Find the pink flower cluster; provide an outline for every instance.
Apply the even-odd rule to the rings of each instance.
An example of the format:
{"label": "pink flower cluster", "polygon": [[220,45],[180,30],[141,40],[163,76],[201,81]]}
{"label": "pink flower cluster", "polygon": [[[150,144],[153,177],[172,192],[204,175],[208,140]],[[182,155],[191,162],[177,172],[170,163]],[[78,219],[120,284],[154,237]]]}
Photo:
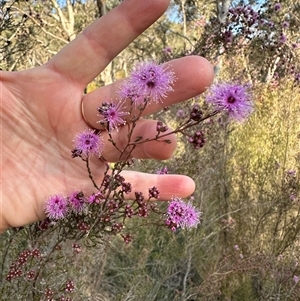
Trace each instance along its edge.
{"label": "pink flower cluster", "polygon": [[97,109],[102,118],[97,122],[105,126],[108,131],[111,131],[126,123],[125,116],[130,113],[122,110],[123,104],[129,100],[132,107],[140,107],[144,108],[145,106],[153,101],[158,102],[167,96],[168,92],[172,91],[172,85],[175,81],[175,77],[173,72],[167,69],[166,65],[160,65],[154,62],[144,62],[137,65],[130,74],[127,80],[124,81],[118,93],[118,98],[117,102],[105,102]]}
{"label": "pink flower cluster", "polygon": [[133,104],[137,106],[146,102],[155,101],[153,102],[158,102],[165,98],[168,92],[172,91],[172,85],[175,81],[175,77],[173,72],[167,69],[166,65],[160,65],[153,62],[142,62],[135,67],[131,73],[129,77],[123,84],[119,92],[120,98],[124,100],[130,99],[133,103]]}
{"label": "pink flower cluster", "polygon": [[194,207],[191,203],[187,203],[182,200],[182,199],[177,197],[173,197],[167,209],[167,218],[166,223],[169,228],[173,231],[174,231],[179,228],[192,228],[197,226],[200,222],[201,215],[202,213]]}
{"label": "pink flower cluster", "polygon": [[49,197],[46,201],[44,207],[45,212],[47,216],[48,217],[53,220],[57,220],[65,218],[67,214],[71,212],[77,213],[81,213],[85,210],[86,202],[84,196],[82,192],[73,192],[70,196],[66,197],[60,194],[56,194],[52,196]]}
{"label": "pink flower cluster", "polygon": [[88,129],[78,133],[74,138],[73,142],[74,146],[74,148],[72,151],[72,156],[75,157],[81,157],[85,159],[93,155],[100,157],[104,149],[104,142],[102,136],[94,131],[89,129]]}
{"label": "pink flower cluster", "polygon": [[218,110],[227,112],[230,117],[236,120],[241,121],[245,120],[252,113],[254,108],[250,93],[248,91],[250,86],[241,84],[229,83],[217,83],[210,88],[210,91],[206,98],[206,102],[213,104]]}
{"label": "pink flower cluster", "polygon": [[[82,192],[75,191],[68,196],[57,194],[50,196],[43,207],[49,221],[65,220],[75,218],[77,223],[69,223],[81,232],[107,230],[113,234],[121,233],[124,227],[125,219],[136,216],[146,218],[150,211],[158,212],[157,207],[148,200],[159,199],[160,193],[157,187],[149,188],[147,198],[140,192],[134,192],[135,197],[128,201],[128,195],[132,192],[133,186],[120,175],[124,166],[118,167],[118,164],[110,170],[108,165],[102,182],[98,185],[92,175],[89,163],[91,156],[101,157],[104,150],[104,140],[100,130],[87,129],[78,133],[74,138],[73,143],[72,158],[79,157],[86,163],[88,175],[97,191],[86,197]],[[132,114],[137,121],[148,104],[161,102],[172,89],[175,78],[174,72],[168,69],[166,65],[160,65],[154,62],[145,62],[137,65],[127,79],[123,81],[117,94],[117,102],[103,102],[98,108],[98,112],[101,118],[98,122],[103,125],[108,134],[110,141],[114,146],[112,131],[127,122],[126,118]],[[215,111],[206,113],[204,108],[200,107],[200,104],[194,104],[188,113],[179,114],[183,118],[188,118],[185,122],[181,123],[176,130],[172,131],[161,121],[157,121],[157,135],[149,139],[156,140],[162,137],[166,137],[171,133],[181,133],[189,137],[188,141],[196,149],[202,148],[206,141],[206,133],[202,128],[196,130],[194,134],[188,133],[187,129],[210,119],[217,113],[224,111],[231,117],[241,121],[248,117],[253,110],[253,104],[248,90],[250,86],[234,83],[218,83],[213,86],[205,99],[215,107]],[[185,202],[177,197],[172,197],[166,212],[166,225],[173,231],[179,228],[193,228],[199,224],[202,213],[193,206],[191,201]],[[162,175],[169,173],[166,167],[156,172]],[[131,240],[131,236],[124,236],[125,243]],[[135,122],[130,122],[129,127],[134,127]],[[128,135],[128,145],[133,142]],[[98,230],[91,225],[99,226]],[[140,144],[144,141],[137,140]],[[168,139],[162,140],[168,143]],[[133,149],[131,144],[129,149]]]}

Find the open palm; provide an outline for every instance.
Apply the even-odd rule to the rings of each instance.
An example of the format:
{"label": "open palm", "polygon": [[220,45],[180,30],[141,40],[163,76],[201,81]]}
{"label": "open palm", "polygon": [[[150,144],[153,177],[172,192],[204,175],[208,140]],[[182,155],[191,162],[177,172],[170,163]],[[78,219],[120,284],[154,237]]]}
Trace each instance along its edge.
{"label": "open palm", "polygon": [[[21,226],[44,218],[43,203],[49,195],[57,193],[67,194],[74,190],[82,190],[87,193],[91,192],[92,186],[83,163],[71,158],[72,141],[75,134],[87,126],[81,115],[81,104],[83,100],[86,118],[97,129],[97,109],[103,101],[111,100],[119,83],[100,88],[86,95],[82,94],[85,86],[98,75],[113,58],[150,25],[164,12],[169,4],[169,0],[126,0],[115,9],[90,25],[87,29],[46,64],[34,69],[17,72],[1,72],[1,96],[2,158],[0,224],[1,232],[10,227]],[[212,67],[205,59],[191,56],[169,62],[177,77],[174,89],[165,100],[163,104],[151,104],[145,113],[150,113],[170,104],[182,101],[199,94],[211,83],[213,76]],[[153,175],[127,171],[123,176],[135,187],[145,193],[149,187],[157,186],[161,194],[161,199],[168,199],[173,195],[184,197],[192,193],[194,189],[194,183],[190,178],[179,175]],[[143,144],[136,148],[132,154],[136,158],[144,158],[165,159],[171,156],[176,146],[176,137],[171,136],[172,143],[158,149],[157,142]],[[153,137],[156,132],[156,121],[142,119],[137,124],[134,135]],[[107,141],[103,156],[110,161],[117,161],[120,153]],[[101,180],[105,166],[101,160],[93,162],[92,168],[95,179]],[[126,126],[114,132],[114,138],[121,149],[126,142]],[[104,139],[108,137],[103,133]]]}

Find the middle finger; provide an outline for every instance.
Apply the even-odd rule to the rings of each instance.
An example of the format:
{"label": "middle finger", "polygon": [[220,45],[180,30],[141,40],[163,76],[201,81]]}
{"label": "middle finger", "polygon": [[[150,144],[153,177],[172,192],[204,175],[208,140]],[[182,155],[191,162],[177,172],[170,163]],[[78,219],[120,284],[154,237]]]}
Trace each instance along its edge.
{"label": "middle finger", "polygon": [[[113,140],[116,146],[108,141],[108,132],[101,132],[105,142],[103,157],[107,162],[116,162],[132,158],[143,159],[149,159],[164,160],[170,158],[176,148],[176,134],[170,134],[171,130],[169,130],[163,133],[165,137],[159,139],[155,139],[157,132],[156,127],[157,123],[155,120],[140,119],[136,123],[131,135],[128,137],[130,130],[131,124],[119,127],[118,131],[114,130],[111,134]],[[141,138],[135,145],[136,138],[141,136]],[[151,141],[144,142],[143,141],[148,139]],[[164,141],[168,139],[168,143]]]}

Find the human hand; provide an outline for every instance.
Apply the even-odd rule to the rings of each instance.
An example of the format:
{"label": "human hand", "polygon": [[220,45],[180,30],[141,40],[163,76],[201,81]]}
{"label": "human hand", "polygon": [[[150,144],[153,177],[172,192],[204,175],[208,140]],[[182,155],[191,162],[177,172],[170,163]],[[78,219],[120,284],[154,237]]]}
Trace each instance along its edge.
{"label": "human hand", "polygon": [[[67,194],[75,190],[80,190],[90,194],[92,188],[84,165],[71,158],[72,141],[75,134],[87,126],[81,114],[81,102],[83,102],[86,119],[93,127],[100,128],[97,119],[97,109],[103,102],[112,98],[120,82],[100,88],[86,95],[82,93],[87,84],[95,78],[116,55],[164,13],[169,3],[169,0],[126,0],[113,10],[89,26],[73,41],[65,47],[45,65],[29,70],[17,72],[1,72],[1,109],[2,147],[0,223],[0,232],[4,231],[10,227],[19,227],[45,218],[43,206],[49,195],[57,193]],[[209,62],[200,57],[191,56],[169,62],[177,78],[174,89],[162,103],[151,103],[144,112],[149,114],[171,104],[186,100],[203,92],[213,80],[213,69]],[[194,191],[194,180],[182,175],[164,175],[146,174],[125,170],[122,175],[133,187],[146,194],[150,187],[156,186],[160,192],[160,199],[167,200],[173,195],[184,198]],[[170,158],[176,146],[176,135],[170,135],[171,144],[165,144],[163,148],[158,146],[159,142],[154,141],[138,145],[130,156],[137,158],[151,158],[160,160]],[[156,120],[139,120],[135,129],[134,136],[153,137],[156,133]],[[105,142],[104,158],[112,162],[118,160],[119,152],[107,141],[108,135],[103,132]],[[102,160],[92,162],[93,177],[100,181],[106,168]],[[120,127],[119,131],[112,132],[120,150],[126,141],[126,127]]]}

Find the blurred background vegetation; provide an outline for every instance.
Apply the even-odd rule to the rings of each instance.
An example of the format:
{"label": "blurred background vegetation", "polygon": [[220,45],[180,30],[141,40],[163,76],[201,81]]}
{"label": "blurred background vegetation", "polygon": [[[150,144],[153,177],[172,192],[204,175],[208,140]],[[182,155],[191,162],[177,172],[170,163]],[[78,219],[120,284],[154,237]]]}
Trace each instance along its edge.
{"label": "blurred background vegetation", "polygon": [[[170,172],[187,174],[195,180],[197,186],[194,196],[194,202],[203,212],[203,221],[197,229],[172,233],[167,229],[150,226],[134,220],[128,225],[134,238],[133,242],[127,246],[119,237],[100,248],[89,248],[83,245],[72,268],[65,272],[73,255],[71,242],[62,249],[58,247],[52,261],[43,266],[43,280],[50,287],[60,287],[66,279],[72,279],[77,285],[71,300],[121,301],[138,300],[150,301],[159,300],[202,301],[219,300],[300,300],[300,268],[298,264],[300,259],[300,68],[299,60],[300,44],[300,1],[296,0],[270,1],[228,1],[172,0],[168,12],[118,56],[87,88],[87,92],[127,76],[134,62],[147,59],[154,59],[162,62],[190,54],[203,55],[215,65],[216,82],[237,80],[251,84],[255,101],[256,111],[246,123],[234,124],[223,118],[210,119],[204,126],[207,130],[207,143],[199,150],[194,150],[187,142],[185,137],[178,137],[179,147],[173,158],[165,162],[143,161],[136,162],[131,168],[142,171],[153,172],[166,165]],[[114,0],[48,0],[30,0],[24,1],[0,0],[0,69],[13,71],[39,66],[47,61],[95,19],[107,13],[121,1]],[[0,237],[1,297],[5,300],[33,300],[29,280],[20,285],[5,280],[10,264],[23,249],[31,247],[22,232],[9,231]],[[178,111],[188,114],[192,104],[198,103],[204,108],[203,97],[198,97],[186,103],[167,108],[154,116],[174,127],[179,119]],[[66,266],[55,266],[55,259],[64,258]],[[47,274],[47,268],[57,271],[54,278]]]}

